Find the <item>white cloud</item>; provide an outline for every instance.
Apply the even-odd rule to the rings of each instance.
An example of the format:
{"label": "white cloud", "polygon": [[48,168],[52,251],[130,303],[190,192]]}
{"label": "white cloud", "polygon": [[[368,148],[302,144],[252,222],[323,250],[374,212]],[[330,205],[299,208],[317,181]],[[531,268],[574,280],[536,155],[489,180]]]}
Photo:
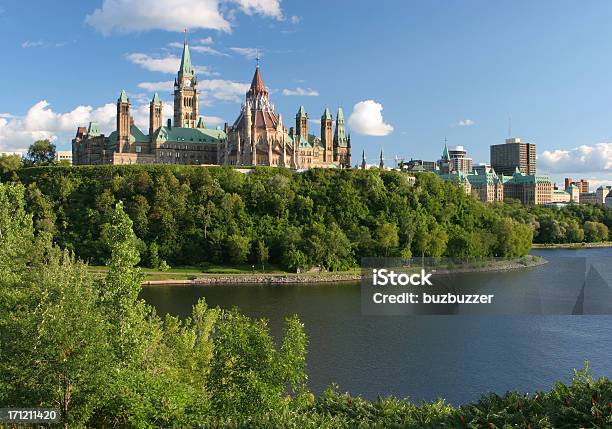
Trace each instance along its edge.
{"label": "white cloud", "polygon": [[142,82],[138,84],[138,88],[144,89],[150,92],[154,92],[169,91],[173,90],[174,82],[172,81],[161,81],[159,82]]}
{"label": "white cloud", "polygon": [[248,83],[243,83],[219,79],[201,80],[202,87],[204,91],[204,97],[211,97],[222,101],[231,102],[241,102],[245,94],[248,90],[250,86]]}
{"label": "white cloud", "polygon": [[241,10],[248,15],[259,14],[266,16],[275,18],[279,20],[283,19],[282,11],[280,5],[280,0],[232,0],[238,4]]}
{"label": "white cloud", "polygon": [[594,145],[583,145],[569,150],[561,149],[543,151],[538,158],[539,169],[541,168],[552,173],[571,173],[594,172],[612,172],[612,143],[599,143]]}
{"label": "white cloud", "polygon": [[196,52],[209,54],[221,56],[229,56],[229,55],[209,46],[205,46],[195,45],[194,46],[190,46],[190,50],[191,49]]}
{"label": "white cloud", "polygon": [[219,125],[224,125],[225,121],[224,119],[219,117],[213,116],[204,116],[206,127],[215,127]]}
{"label": "white cloud", "polygon": [[174,55],[169,55],[165,57],[157,58],[141,53],[130,53],[125,55],[129,61],[142,67],[148,70],[166,73],[176,73],[180,66],[180,58]]}
{"label": "white cloud", "polygon": [[[191,29],[207,29],[231,32],[231,18],[235,9],[228,8],[228,4],[235,4],[243,12],[249,15],[255,14],[282,20],[283,16],[279,0],[163,0],[103,0],[102,6],[86,16],[85,22],[103,34],[139,32],[157,29],[177,32],[182,31],[185,27]],[[224,16],[224,11],[228,11],[229,19]]]}
{"label": "white cloud", "polygon": [[97,122],[103,130],[107,132],[114,129],[116,107],[112,102],[96,108],[89,106],[78,106],[69,112],[59,113],[52,110],[49,103],[45,100],[41,100],[32,106],[23,117],[13,116],[0,118],[0,151],[17,150],[24,150],[37,139],[48,139],[52,141],[65,144],[70,140],[76,131],[77,126],[85,126],[89,121]]}
{"label": "white cloud", "polygon": [[[155,57],[142,53],[130,53],[125,55],[128,60],[133,63],[139,65],[145,69],[151,71],[173,74],[176,74],[180,66],[180,58],[175,55],[168,55],[164,57]],[[213,74],[209,67],[203,66],[194,66],[195,72],[205,75],[209,75]]]}
{"label": "white cloud", "polygon": [[294,89],[284,89],[282,90],[282,94],[286,96],[319,96],[319,92],[310,88],[305,89],[300,87],[298,87]]}
{"label": "white cloud", "polygon": [[463,119],[465,120],[460,120],[457,125],[461,126],[465,126],[469,127],[470,126],[475,125],[475,123],[473,120],[469,119]]}
{"label": "white cloud", "polygon": [[353,106],[353,110],[349,118],[349,126],[356,132],[363,135],[380,136],[385,136],[389,134],[393,131],[393,126],[384,122],[382,114],[383,105],[372,100],[365,100],[357,103]]}
{"label": "white cloud", "polygon": [[44,44],[44,42],[39,40],[35,41],[25,40],[21,45],[21,47],[25,49],[29,48],[42,47]]}
{"label": "white cloud", "polygon": [[231,47],[230,50],[251,60],[256,58],[259,54],[260,59],[262,57],[261,52],[257,48],[241,47]]}
{"label": "white cloud", "polygon": [[[199,82],[201,87],[204,92],[203,99],[214,99],[227,102],[241,102],[245,94],[251,86],[247,83],[243,83],[220,79],[204,79]],[[161,81],[159,82],[142,82],[138,84],[139,88],[152,92],[169,91],[173,89],[174,81]]]}
{"label": "white cloud", "polygon": [[290,17],[290,22],[293,24],[299,24],[301,20],[301,17],[295,15]]}
{"label": "white cloud", "polygon": [[108,35],[114,32],[123,33],[138,32],[156,29],[180,32],[186,27],[192,29],[210,29],[228,32],[231,30],[231,25],[223,16],[219,8],[219,0],[201,0],[197,1],[189,0],[104,0],[102,6],[86,16],[85,22],[104,35]]}
{"label": "white cloud", "polygon": [[[190,42],[189,45],[190,50],[196,52],[209,54],[223,56],[229,56],[229,54],[220,51],[210,46],[212,43],[212,37],[206,37],[208,38],[198,40],[194,42]],[[169,47],[183,49],[183,42],[173,42],[168,44]]]}

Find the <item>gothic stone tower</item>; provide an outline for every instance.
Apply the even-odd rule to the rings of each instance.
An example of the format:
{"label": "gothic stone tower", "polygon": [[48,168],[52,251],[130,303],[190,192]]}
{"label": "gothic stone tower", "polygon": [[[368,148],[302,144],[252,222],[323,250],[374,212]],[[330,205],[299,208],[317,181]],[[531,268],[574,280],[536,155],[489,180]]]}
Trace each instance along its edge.
{"label": "gothic stone tower", "polygon": [[174,85],[174,127],[184,127],[195,128],[198,120],[198,95],[197,86],[198,84],[196,75],[191,63],[189,48],[185,40],[182,56],[181,63],[177,78]]}
{"label": "gothic stone tower", "polygon": [[149,127],[149,136],[153,136],[154,132],[162,126],[162,104],[158,94],[156,92],[150,104]]}
{"label": "gothic stone tower", "polygon": [[339,106],[336,117],[336,123],[333,140],[334,154],[334,161],[343,168],[350,168],[351,164],[351,152],[350,135],[347,137],[345,126],[343,110]]}
{"label": "gothic stone tower", "polygon": [[304,106],[300,106],[300,107],[296,115],[296,131],[298,136],[302,138],[306,141],[308,140],[308,116],[305,111]]}
{"label": "gothic stone tower", "polygon": [[116,151],[120,153],[125,150],[129,151],[131,120],[131,104],[125,91],[123,89],[117,101],[117,113],[116,117],[117,121],[117,146]]}
{"label": "gothic stone tower", "polygon": [[323,162],[328,163],[333,162],[333,141],[332,134],[333,122],[332,115],[327,107],[321,117],[321,141],[323,145],[324,149],[323,156]]}

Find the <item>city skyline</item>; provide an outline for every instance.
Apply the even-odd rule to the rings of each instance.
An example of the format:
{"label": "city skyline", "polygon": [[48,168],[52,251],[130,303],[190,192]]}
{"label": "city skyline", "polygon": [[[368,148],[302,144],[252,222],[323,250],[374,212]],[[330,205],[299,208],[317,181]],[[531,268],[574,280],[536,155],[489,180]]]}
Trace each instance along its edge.
{"label": "city skyline", "polygon": [[[59,149],[68,149],[77,125],[96,119],[106,134],[113,130],[115,105],[109,102],[124,88],[135,102],[135,122],[141,126],[148,120],[148,100],[158,90],[165,106],[171,106],[168,84],[176,73],[185,27],[203,89],[200,109],[211,127],[232,121],[252,74],[257,53],[278,112],[290,119],[302,103],[315,119],[324,108],[344,107],[355,155],[365,150],[368,159],[376,159],[382,147],[391,163],[396,154],[406,159],[438,159],[447,138],[449,146],[463,145],[476,164],[489,161],[489,145],[502,144],[509,135],[537,144],[539,172],[548,173],[560,185],[565,176],[585,178],[595,186],[612,181],[612,125],[612,83],[609,77],[611,30],[604,24],[612,13],[612,5],[600,1],[577,5],[571,2],[515,2],[510,6],[483,2],[432,4],[421,2],[389,2],[377,8],[343,2],[297,5],[273,0],[204,2],[106,0],[87,5],[69,1],[61,10],[48,3],[34,2],[34,7],[0,2],[0,16],[7,54],[15,66],[4,69],[1,81],[4,102],[0,108],[0,151],[23,149],[38,137],[53,137]],[[164,109],[164,121],[173,115]],[[365,22],[372,31],[362,31]],[[32,25],[23,27],[26,17]]]}

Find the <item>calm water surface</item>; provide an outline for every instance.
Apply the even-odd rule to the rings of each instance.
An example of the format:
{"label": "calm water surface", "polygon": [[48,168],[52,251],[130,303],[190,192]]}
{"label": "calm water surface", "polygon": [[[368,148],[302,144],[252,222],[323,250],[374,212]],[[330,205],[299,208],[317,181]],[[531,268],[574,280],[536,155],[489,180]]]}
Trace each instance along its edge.
{"label": "calm water surface", "polygon": [[[508,390],[531,391],[550,388],[556,380],[570,381],[572,368],[581,368],[585,359],[589,360],[594,375],[612,377],[612,316],[542,316],[524,315],[484,316],[470,315],[448,316],[362,316],[359,284],[337,285],[263,286],[161,286],[144,288],[141,296],[162,314],[188,315],[193,304],[201,297],[205,297],[210,306],[237,307],[245,314],[268,319],[273,334],[277,337],[281,334],[284,318],[297,313],[305,325],[310,342],[308,360],[309,385],[317,393],[335,381],[342,390],[372,399],[390,394],[416,401],[444,398],[455,404],[476,400],[486,391],[502,393]],[[587,249],[583,250],[533,250],[534,254],[550,258],[551,263],[520,272],[471,275],[480,282],[520,282],[526,278],[554,278],[559,281],[572,275],[562,262],[553,263],[556,257],[572,257],[591,258],[605,279],[612,282],[612,249]]]}

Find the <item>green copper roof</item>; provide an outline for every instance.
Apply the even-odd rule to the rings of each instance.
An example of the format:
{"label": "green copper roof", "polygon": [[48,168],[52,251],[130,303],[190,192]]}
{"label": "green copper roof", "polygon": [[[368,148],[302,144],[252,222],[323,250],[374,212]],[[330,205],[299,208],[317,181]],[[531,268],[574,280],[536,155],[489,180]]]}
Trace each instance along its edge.
{"label": "green copper roof", "polygon": [[326,108],[321,118],[322,119],[332,119],[332,116],[328,108]]}
{"label": "green copper roof", "polygon": [[92,137],[99,136],[101,133],[97,123],[93,122],[89,122],[87,133],[90,137]]}
{"label": "green copper roof", "polygon": [[333,141],[335,146],[346,147],[348,144],[346,136],[346,132],[344,122],[344,117],[342,108],[338,108],[336,120],[336,124]]}
{"label": "green copper roof", "polygon": [[155,92],[152,101],[152,103],[155,105],[161,104],[160,98],[157,92]]}
{"label": "green copper roof", "polygon": [[450,160],[450,158],[448,148],[446,142],[444,148],[442,155],[442,160]]}
{"label": "green copper roof", "polygon": [[180,65],[179,74],[182,74],[184,76],[193,76],[194,72],[191,62],[190,53],[187,41],[185,41]]}
{"label": "green copper roof", "polygon": [[161,127],[153,134],[153,140],[157,141],[183,142],[205,144],[216,144],[219,140],[227,138],[225,132],[221,130],[201,128],[167,127]]}
{"label": "green copper roof", "polygon": [[439,174],[439,177],[445,180],[453,182],[462,182],[468,180],[468,176],[466,173],[462,172],[450,172],[452,173],[443,174]]}
{"label": "green copper roof", "polygon": [[303,105],[301,105],[297,113],[296,117],[305,117],[307,116]]}
{"label": "green copper roof", "polygon": [[477,185],[478,184],[482,185],[487,184],[497,184],[501,185],[502,181],[497,175],[493,173],[489,173],[481,174],[481,175],[475,173],[469,174],[467,176],[468,181],[473,185]]}
{"label": "green copper roof", "polygon": [[198,119],[197,123],[196,128],[205,128],[205,125],[204,118],[200,116]]}
{"label": "green copper roof", "polygon": [[[130,143],[138,142],[141,143],[149,143],[149,136],[144,134],[137,126],[133,125],[130,128]],[[115,149],[117,142],[117,132],[113,131],[109,136],[109,145],[108,149]]]}
{"label": "green copper roof", "polygon": [[521,173],[517,168],[515,172],[509,179],[503,182],[513,184],[546,183],[552,183],[549,177],[545,175],[525,175]]}
{"label": "green copper roof", "polygon": [[129,102],[129,99],[125,91],[125,90],[122,89],[120,95],[118,99],[118,102]]}

